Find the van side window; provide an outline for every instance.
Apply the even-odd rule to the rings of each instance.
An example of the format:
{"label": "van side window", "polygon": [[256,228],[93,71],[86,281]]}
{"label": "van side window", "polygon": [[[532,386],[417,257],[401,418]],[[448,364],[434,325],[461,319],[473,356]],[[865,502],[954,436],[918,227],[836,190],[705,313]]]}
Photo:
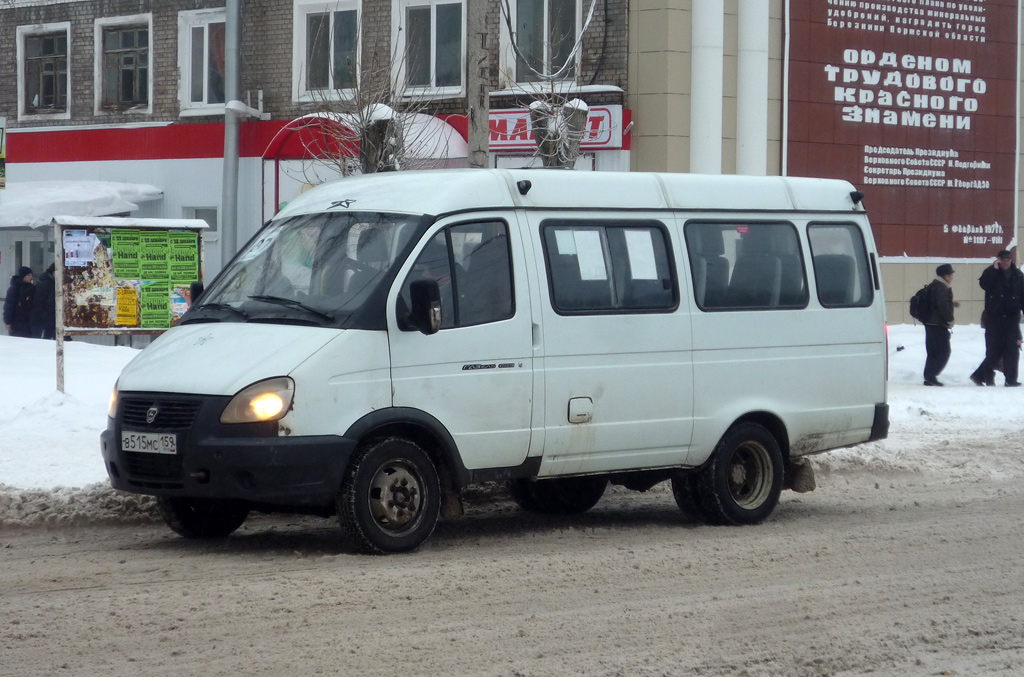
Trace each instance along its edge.
{"label": "van side window", "polygon": [[667,311],[677,307],[678,297],[665,229],[661,224],[609,225],[582,222],[546,221],[542,226],[544,250],[553,307],[559,312],[632,311],[646,310]]}
{"label": "van side window", "polygon": [[400,292],[397,311],[400,318],[404,317],[410,305],[410,288],[413,281],[428,278],[436,280],[439,286],[442,308],[442,329],[477,325],[511,318],[514,314],[514,304],[511,259],[507,225],[502,222],[479,222],[445,228],[432,237],[418,256]]}
{"label": "van side window", "polygon": [[872,282],[864,240],[860,229],[855,224],[831,223],[816,223],[808,226],[808,235],[811,251],[818,298],[822,306],[827,308],[871,306],[873,298]]}
{"label": "van side window", "polygon": [[798,233],[791,223],[708,223],[690,222],[684,228],[696,302],[702,310],[760,310],[804,308],[809,297]]}

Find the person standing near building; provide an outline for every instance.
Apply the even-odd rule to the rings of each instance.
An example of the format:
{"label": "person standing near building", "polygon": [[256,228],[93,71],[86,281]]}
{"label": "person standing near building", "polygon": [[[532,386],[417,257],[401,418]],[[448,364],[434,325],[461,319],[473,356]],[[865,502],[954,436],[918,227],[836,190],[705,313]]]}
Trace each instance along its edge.
{"label": "person standing near building", "polygon": [[16,275],[12,276],[10,286],[6,293],[3,312],[3,320],[7,331],[10,336],[23,337],[27,338],[31,336],[30,316],[34,293],[33,276],[32,270],[26,266],[22,266]]}
{"label": "person standing near building", "polygon": [[969,378],[979,386],[994,386],[994,371],[1001,360],[1007,388],[1021,386],[1018,376],[1021,340],[1020,320],[1024,293],[1024,274],[1013,262],[1011,252],[1002,249],[993,265],[985,270],[979,278],[979,284],[985,292],[985,303],[982,323],[985,329],[986,357]]}
{"label": "person standing near building", "polygon": [[932,310],[929,319],[925,324],[926,338],[926,359],[924,369],[924,386],[944,386],[937,378],[948,363],[951,353],[951,331],[954,324],[954,309],[958,304],[954,302],[951,285],[955,269],[949,264],[942,264],[936,268],[936,278],[928,285],[929,306]]}
{"label": "person standing near building", "polygon": [[55,280],[54,276],[55,264],[51,263],[45,272],[41,274],[36,286],[30,317],[31,333],[33,338],[55,339]]}

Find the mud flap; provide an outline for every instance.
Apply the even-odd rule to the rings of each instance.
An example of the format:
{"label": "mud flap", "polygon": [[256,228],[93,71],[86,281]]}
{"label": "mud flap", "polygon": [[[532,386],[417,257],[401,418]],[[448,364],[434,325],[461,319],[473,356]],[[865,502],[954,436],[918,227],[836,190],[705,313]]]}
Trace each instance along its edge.
{"label": "mud flap", "polygon": [[813,467],[808,459],[800,457],[793,459],[789,459],[786,464],[785,473],[784,489],[789,489],[799,493],[805,493],[813,491],[816,487],[815,477]]}

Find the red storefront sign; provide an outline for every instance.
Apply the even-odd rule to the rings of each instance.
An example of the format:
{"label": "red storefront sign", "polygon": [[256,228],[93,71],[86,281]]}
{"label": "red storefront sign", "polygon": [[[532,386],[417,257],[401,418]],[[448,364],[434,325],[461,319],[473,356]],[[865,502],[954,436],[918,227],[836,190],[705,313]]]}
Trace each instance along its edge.
{"label": "red storefront sign", "polygon": [[956,1],[918,0],[878,1],[790,0],[790,30],[786,173],[795,176],[817,176],[847,179],[863,191],[882,256],[989,259],[1015,239],[1016,150],[1019,113],[1017,97],[1019,0]]}
{"label": "red storefront sign", "polygon": [[[497,109],[490,111],[489,125],[490,133],[490,151],[498,153],[521,150],[534,151],[536,147],[528,109]],[[604,150],[621,149],[623,145],[623,121],[622,106],[591,106],[580,147],[585,150]]]}

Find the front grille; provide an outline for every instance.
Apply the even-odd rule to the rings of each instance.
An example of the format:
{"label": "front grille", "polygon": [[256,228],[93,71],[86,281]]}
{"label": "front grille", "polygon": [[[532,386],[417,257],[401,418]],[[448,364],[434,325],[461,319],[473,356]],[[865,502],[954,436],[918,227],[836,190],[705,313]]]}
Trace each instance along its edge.
{"label": "front grille", "polygon": [[127,474],[131,477],[145,479],[180,479],[182,474],[182,461],[179,455],[125,452],[125,456],[127,467]]}
{"label": "front grille", "polygon": [[[185,430],[191,427],[201,405],[200,401],[156,398],[126,398],[122,405],[122,423],[125,428],[137,430],[155,429],[166,430]],[[147,422],[148,411],[153,407],[157,410],[156,417],[152,423]]]}

